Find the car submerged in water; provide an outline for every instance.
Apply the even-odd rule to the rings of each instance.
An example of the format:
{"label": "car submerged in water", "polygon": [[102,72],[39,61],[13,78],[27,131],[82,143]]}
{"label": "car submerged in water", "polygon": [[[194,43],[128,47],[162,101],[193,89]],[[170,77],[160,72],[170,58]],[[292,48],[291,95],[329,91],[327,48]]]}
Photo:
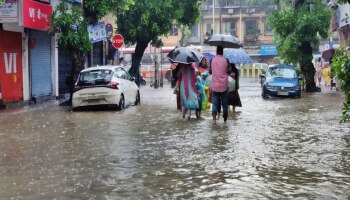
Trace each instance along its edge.
{"label": "car submerged in water", "polygon": [[301,88],[299,82],[300,78],[301,79],[298,75],[294,66],[287,65],[281,64],[277,64],[279,65],[270,66],[267,70],[264,78],[264,82],[262,88],[262,97],[265,99],[269,97],[269,96],[276,97],[280,96],[291,97],[300,97],[301,95]]}
{"label": "car submerged in water", "polygon": [[121,110],[125,108],[125,106],[132,104],[136,105],[140,104],[140,95],[139,88],[134,80],[124,68],[120,66],[99,66],[95,67],[92,67],[82,70],[79,75],[74,90],[72,101],[72,107],[74,111],[78,108],[102,105],[108,106],[117,109]]}

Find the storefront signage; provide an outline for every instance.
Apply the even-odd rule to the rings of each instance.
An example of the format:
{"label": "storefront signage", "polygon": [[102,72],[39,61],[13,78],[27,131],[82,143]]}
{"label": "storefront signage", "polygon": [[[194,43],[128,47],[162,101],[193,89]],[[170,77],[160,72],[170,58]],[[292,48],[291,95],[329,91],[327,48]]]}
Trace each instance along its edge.
{"label": "storefront signage", "polygon": [[18,5],[16,0],[0,0],[0,23],[14,22],[18,22],[18,14],[17,9],[18,11]]}
{"label": "storefront signage", "polygon": [[89,36],[91,43],[94,43],[105,40],[106,38],[106,30],[104,21],[99,23],[94,25],[90,25],[88,26],[88,30]]}
{"label": "storefront signage", "polygon": [[52,14],[52,6],[42,3],[36,2],[32,0],[24,0],[23,3],[23,14],[22,24],[25,27],[40,30],[48,30],[50,17]]}
{"label": "storefront signage", "polygon": [[276,56],[278,53],[276,47],[277,46],[271,45],[262,45],[260,48],[260,55],[263,56]]}
{"label": "storefront signage", "polygon": [[7,31],[0,30],[0,39],[1,37],[0,46],[0,84],[1,86],[0,91],[2,98],[5,103],[8,102],[18,101],[23,99],[22,64],[22,33],[11,32]]}

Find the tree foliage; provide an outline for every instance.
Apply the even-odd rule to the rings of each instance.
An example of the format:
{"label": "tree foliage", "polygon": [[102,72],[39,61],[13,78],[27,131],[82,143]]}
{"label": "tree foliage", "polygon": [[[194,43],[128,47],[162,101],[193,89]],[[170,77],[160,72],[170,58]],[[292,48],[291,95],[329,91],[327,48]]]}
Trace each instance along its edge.
{"label": "tree foliage", "polygon": [[[327,6],[327,5],[320,0],[313,0],[313,8],[311,12],[308,9],[308,4],[304,1],[294,1],[294,8],[290,7],[286,7],[280,11],[276,11],[269,17],[268,22],[273,30],[277,47],[280,55],[286,63],[300,64],[302,73],[306,76],[306,87],[307,91],[315,91],[314,75],[315,71],[312,62],[312,55],[313,51],[312,46],[318,46],[319,42],[319,36],[327,39],[331,16],[331,11]],[[289,0],[285,0],[284,5],[288,5]],[[277,1],[281,4],[282,0]]]}
{"label": "tree foliage", "polygon": [[337,49],[335,54],[333,57],[331,66],[332,68],[332,72],[331,72],[339,81],[340,79],[341,87],[342,91],[344,91],[345,97],[345,101],[343,105],[343,110],[340,122],[345,122],[350,120],[350,68],[350,55],[348,51],[344,49],[340,48],[341,49]]}
{"label": "tree foliage", "polygon": [[248,0],[248,4],[252,6],[260,6],[273,5],[275,3],[274,0]]}
{"label": "tree foliage", "polygon": [[117,20],[116,22],[118,26],[117,32],[123,35],[126,44],[131,45],[136,44],[135,55],[132,62],[132,66],[129,72],[134,76],[139,77],[139,67],[142,56],[149,43],[151,43],[156,46],[161,46],[160,36],[166,35],[171,28],[173,23],[190,27],[197,23],[200,15],[200,10],[201,0],[161,0],[163,1],[155,0],[139,0],[134,5],[130,6],[128,10],[120,9],[116,9]]}
{"label": "tree foliage", "polygon": [[342,4],[349,3],[350,5],[350,0],[337,0],[337,3]]}
{"label": "tree foliage", "polygon": [[[82,6],[74,5],[70,7],[65,3],[60,3],[57,7],[53,13],[52,18],[51,31],[59,34],[58,43],[60,50],[66,51],[70,53],[70,54],[78,52],[86,52],[90,50],[92,46],[89,38],[87,30],[88,22],[82,18],[83,14]],[[74,25],[76,29],[73,28]]]}

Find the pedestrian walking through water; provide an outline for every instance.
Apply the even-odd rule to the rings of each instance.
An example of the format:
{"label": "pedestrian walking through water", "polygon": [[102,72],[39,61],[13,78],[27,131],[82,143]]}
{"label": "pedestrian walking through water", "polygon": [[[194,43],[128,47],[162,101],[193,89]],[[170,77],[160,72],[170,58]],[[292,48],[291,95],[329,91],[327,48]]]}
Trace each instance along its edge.
{"label": "pedestrian walking through water", "polygon": [[196,81],[195,70],[192,64],[185,64],[179,63],[177,67],[179,67],[180,72],[179,75],[179,91],[181,103],[183,119],[187,116],[188,120],[190,120],[191,116],[191,111],[194,110],[194,111],[199,109],[199,105],[198,92],[196,86]]}
{"label": "pedestrian walking through water", "polygon": [[239,73],[238,69],[237,69],[235,64],[230,64],[231,70],[229,76],[235,80],[235,90],[230,92],[229,91],[228,104],[233,106],[233,112],[235,112],[235,108],[238,107],[242,107],[241,101],[240,98],[238,91],[239,87]]}
{"label": "pedestrian walking through water", "polygon": [[228,117],[228,74],[230,71],[228,60],[224,58],[223,53],[223,47],[221,46],[217,46],[217,54],[211,61],[210,70],[209,68],[209,73],[212,74],[212,83],[211,87],[212,91],[212,104],[213,102],[212,109],[213,123],[216,124],[218,106],[221,105],[223,114],[224,122],[226,122]]}

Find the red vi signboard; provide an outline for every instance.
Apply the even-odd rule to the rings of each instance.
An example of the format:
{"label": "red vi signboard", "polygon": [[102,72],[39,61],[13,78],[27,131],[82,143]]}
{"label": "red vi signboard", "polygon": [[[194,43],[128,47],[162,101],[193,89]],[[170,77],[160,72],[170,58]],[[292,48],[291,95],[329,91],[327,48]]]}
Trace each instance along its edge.
{"label": "red vi signboard", "polygon": [[2,98],[5,103],[10,102],[19,101],[23,99],[23,90],[22,67],[22,33],[11,32],[0,30],[0,36],[1,40],[0,45],[0,82]]}
{"label": "red vi signboard", "polygon": [[49,26],[50,17],[52,13],[52,7],[53,6],[42,3],[31,0],[23,0],[23,10],[22,14],[23,18],[22,20],[23,26],[28,28],[40,30],[44,30],[44,31],[48,30]]}

